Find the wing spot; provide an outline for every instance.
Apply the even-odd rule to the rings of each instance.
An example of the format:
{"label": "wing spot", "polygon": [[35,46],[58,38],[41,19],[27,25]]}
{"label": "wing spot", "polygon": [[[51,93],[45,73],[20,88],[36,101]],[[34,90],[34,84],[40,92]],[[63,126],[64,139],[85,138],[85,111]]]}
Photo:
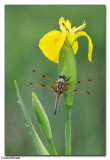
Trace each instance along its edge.
{"label": "wing spot", "polygon": [[87,91],[88,94],[91,94],[89,93],[91,92]]}
{"label": "wing spot", "polygon": [[31,71],[35,72],[37,71],[33,70]]}
{"label": "wing spot", "polygon": [[44,87],[45,87],[45,85],[41,85]]}
{"label": "wing spot", "polygon": [[79,83],[80,83],[80,81],[76,82]]}
{"label": "wing spot", "polygon": [[45,78],[45,75],[43,75],[41,76]]}

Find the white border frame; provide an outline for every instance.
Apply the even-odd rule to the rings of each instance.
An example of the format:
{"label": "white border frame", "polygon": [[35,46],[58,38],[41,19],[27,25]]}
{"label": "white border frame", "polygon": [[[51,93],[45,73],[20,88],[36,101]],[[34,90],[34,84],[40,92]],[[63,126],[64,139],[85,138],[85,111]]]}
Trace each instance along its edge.
{"label": "white border frame", "polygon": [[110,64],[109,60],[110,60],[110,17],[110,1],[108,0],[92,0],[92,3],[89,3],[89,1],[83,0],[84,1],[78,0],[73,3],[72,2],[71,0],[66,1],[62,0],[56,0],[55,3],[51,3],[53,2],[48,0],[47,1],[43,0],[41,0],[38,2],[35,0],[30,0],[32,1],[26,0],[0,0],[0,43],[0,69],[1,73],[0,80],[0,91],[3,91],[1,92],[0,93],[0,127],[1,128],[0,133],[0,157],[4,157],[4,153],[5,145],[4,147],[5,133],[4,134],[5,127],[4,121],[5,119],[4,105],[5,107],[5,96],[4,98],[5,92],[5,40],[4,42],[5,38],[5,5],[19,5],[17,4],[24,5],[38,5],[47,4],[45,5],[53,4],[72,5],[106,5],[106,156],[63,156],[59,156],[55,157],[49,156],[48,157],[44,156],[23,156],[19,158],[26,159],[52,159],[50,158],[59,159],[71,159],[78,160],[82,159],[87,160],[85,159],[98,160],[102,159],[105,160],[110,160],[110,117],[110,76],[109,72]]}

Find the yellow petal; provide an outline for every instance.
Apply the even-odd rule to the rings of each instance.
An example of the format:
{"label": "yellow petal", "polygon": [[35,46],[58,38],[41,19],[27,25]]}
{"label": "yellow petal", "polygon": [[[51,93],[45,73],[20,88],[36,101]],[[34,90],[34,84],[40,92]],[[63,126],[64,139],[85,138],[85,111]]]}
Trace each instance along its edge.
{"label": "yellow petal", "polygon": [[75,56],[78,50],[78,41],[74,41],[72,45],[72,46],[73,49]]}
{"label": "yellow petal", "polygon": [[53,30],[55,31],[52,31],[43,36],[44,37],[40,40],[39,45],[40,48],[46,57],[50,60],[54,62],[58,63],[59,53],[62,47],[65,40],[65,35],[59,31]]}
{"label": "yellow petal", "polygon": [[[85,20],[82,25],[76,28],[75,29],[74,35],[75,34],[76,34],[83,29],[86,25]],[[74,30],[74,26],[72,29]]]}
{"label": "yellow petal", "polygon": [[70,33],[71,31],[71,24],[69,20],[65,21],[63,17],[62,16],[59,20],[59,23],[61,31],[65,34],[66,34],[66,32]]}
{"label": "yellow petal", "polygon": [[72,36],[73,36],[76,29],[75,25],[71,30],[71,32]]}
{"label": "yellow petal", "polygon": [[59,23],[61,31],[66,34],[66,30],[65,25],[66,23],[63,17],[62,16],[59,20]]}
{"label": "yellow petal", "polygon": [[88,59],[91,63],[92,61],[92,54],[93,46],[91,38],[85,33],[87,32],[82,31],[78,33],[74,36],[74,40],[75,40],[79,37],[82,36],[86,36],[86,37],[88,40]]}
{"label": "yellow petal", "polygon": [[68,19],[65,23],[66,28],[70,31],[69,32],[71,31],[71,24],[69,20]]}

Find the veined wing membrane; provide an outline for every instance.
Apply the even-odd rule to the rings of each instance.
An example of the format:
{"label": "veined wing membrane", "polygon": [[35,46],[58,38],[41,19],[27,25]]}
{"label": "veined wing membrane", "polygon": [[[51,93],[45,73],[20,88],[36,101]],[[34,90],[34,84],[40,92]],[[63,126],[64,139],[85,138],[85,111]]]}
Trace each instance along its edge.
{"label": "veined wing membrane", "polygon": [[80,94],[90,94],[90,92],[88,91],[76,90],[74,90],[65,88],[64,87],[65,91],[69,91],[74,92]]}
{"label": "veined wing membrane", "polygon": [[85,80],[74,82],[65,82],[64,85],[74,84],[72,85],[74,85],[87,83],[88,82],[92,82],[92,80],[90,79],[86,80]]}
{"label": "veined wing membrane", "polygon": [[52,86],[37,84],[39,83],[35,83],[31,82],[33,83],[29,83],[29,85],[33,85],[37,87],[50,88],[54,89],[58,87],[54,86]]}
{"label": "veined wing membrane", "polygon": [[[74,96],[75,100],[77,98],[84,98],[91,97],[91,92],[83,90],[79,90],[75,89],[75,90],[64,88],[65,90],[65,94],[67,94],[68,93],[69,98],[70,97],[73,97],[73,94],[70,93],[74,92]],[[66,92],[67,92],[67,93],[66,93]]]}
{"label": "veined wing membrane", "polygon": [[36,70],[32,70],[32,73],[33,71],[36,75],[37,73],[37,76],[42,77],[40,78],[46,79],[54,83],[55,84],[59,83],[58,82],[54,80],[53,79],[41,74],[37,71]]}

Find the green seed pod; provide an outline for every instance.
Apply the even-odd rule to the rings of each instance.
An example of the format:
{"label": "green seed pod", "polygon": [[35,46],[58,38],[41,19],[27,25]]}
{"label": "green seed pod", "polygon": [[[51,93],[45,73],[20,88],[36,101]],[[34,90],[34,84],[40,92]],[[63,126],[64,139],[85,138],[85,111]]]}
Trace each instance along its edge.
{"label": "green seed pod", "polygon": [[[69,79],[68,82],[72,82],[76,81],[76,61],[74,53],[71,45],[64,43],[64,44],[60,52],[59,57],[59,61],[58,66],[59,64],[58,68],[59,66],[59,74],[61,75],[65,75],[67,80],[68,79]],[[66,106],[67,107],[68,107],[72,106],[73,102],[74,92],[72,91],[66,91],[65,93],[67,94],[63,94],[64,98],[64,102]],[[66,84],[66,88],[71,89],[69,90],[73,90],[75,89],[75,85],[71,84],[67,85]]]}
{"label": "green seed pod", "polygon": [[43,108],[41,103],[33,91],[32,96],[32,101],[35,113],[40,127],[42,132],[48,141],[50,141],[52,138],[52,133],[49,121],[47,116]]}

